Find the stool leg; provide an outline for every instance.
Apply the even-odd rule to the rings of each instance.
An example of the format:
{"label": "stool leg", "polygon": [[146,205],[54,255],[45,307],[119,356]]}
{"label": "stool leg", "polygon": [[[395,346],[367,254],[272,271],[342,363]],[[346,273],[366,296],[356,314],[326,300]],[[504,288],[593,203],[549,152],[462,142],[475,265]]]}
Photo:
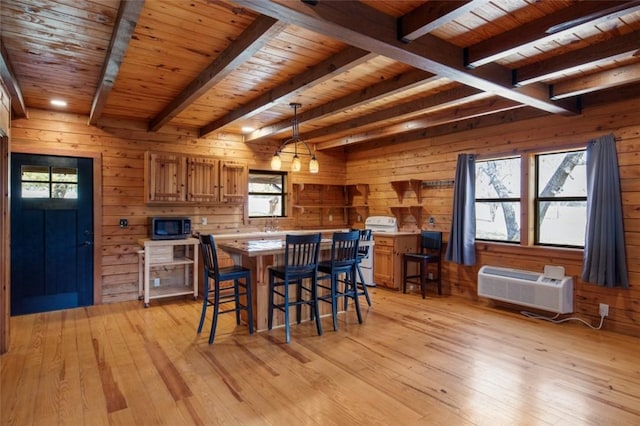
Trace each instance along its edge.
{"label": "stool leg", "polygon": [[288,280],[284,280],[284,313],[285,327],[285,331],[286,343],[290,343],[290,334],[289,311],[289,284]]}
{"label": "stool leg", "polygon": [[245,278],[246,292],[247,302],[246,300],[247,305],[248,321],[250,335],[254,333],[253,312],[252,296],[251,287],[251,280],[249,274]]}
{"label": "stool leg", "polygon": [[[301,315],[302,307],[300,302],[302,301],[302,286],[303,284],[301,279],[299,279],[296,283],[296,320],[299,325],[301,322]],[[313,315],[313,312],[311,312],[311,315]]]}
{"label": "stool leg", "polygon": [[220,288],[218,280],[214,280],[215,282],[214,287],[215,295],[214,293],[213,318],[209,340],[209,344],[212,344],[214,340],[217,324],[219,310],[220,296]]}
{"label": "stool leg", "polygon": [[421,291],[423,300],[426,296],[426,277],[428,264],[426,260],[422,260],[420,264],[420,277]]}
{"label": "stool leg", "polygon": [[237,278],[235,279],[234,280],[234,298],[235,308],[236,324],[240,326],[241,320],[240,315],[240,311],[241,301],[240,303],[239,279]]}
{"label": "stool leg", "polygon": [[273,275],[270,274],[269,281],[269,307],[268,326],[268,330],[272,330],[273,321],[274,301],[274,279]]}
{"label": "stool leg", "polygon": [[203,303],[200,320],[198,328],[197,333],[201,332],[205,319],[207,306],[209,302],[208,300],[209,294],[209,279],[208,275],[205,270],[204,278],[203,295]]}
{"label": "stool leg", "polygon": [[441,271],[442,267],[441,263],[441,259],[439,259],[438,262],[438,276],[437,281],[438,295],[442,295],[441,280]]}
{"label": "stool leg", "polygon": [[354,300],[355,307],[358,320],[359,323],[362,324],[362,317],[360,309],[359,300],[357,292],[357,286],[355,278],[356,278],[356,270],[354,266],[351,271],[350,273],[351,277],[351,282],[353,286],[352,288],[352,292]]}
{"label": "stool leg", "polygon": [[313,305],[311,310],[314,311],[315,318],[317,331],[318,335],[322,335],[323,333],[321,321],[321,318],[319,314],[319,306],[317,286],[317,278],[312,278],[311,289],[312,287],[312,294],[311,296],[313,300]]}
{"label": "stool leg", "polygon": [[332,308],[332,312],[333,326],[335,332],[338,328],[337,319],[337,302],[338,304],[337,295],[337,289],[338,281],[336,276],[333,272],[331,275],[331,285],[330,283],[331,288],[330,292],[331,292]]}
{"label": "stool leg", "polygon": [[403,263],[402,278],[402,282],[403,294],[406,294],[406,289],[407,271],[408,261],[406,256],[403,255]]}
{"label": "stool leg", "polygon": [[366,283],[359,263],[358,262],[357,267],[358,274],[363,290],[363,292],[367,301],[368,305],[371,306],[371,302]]}

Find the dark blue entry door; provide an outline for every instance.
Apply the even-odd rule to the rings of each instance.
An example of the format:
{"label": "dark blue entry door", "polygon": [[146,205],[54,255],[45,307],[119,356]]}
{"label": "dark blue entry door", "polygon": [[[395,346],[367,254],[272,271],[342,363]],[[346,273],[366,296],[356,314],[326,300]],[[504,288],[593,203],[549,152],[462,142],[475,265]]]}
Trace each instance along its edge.
{"label": "dark blue entry door", "polygon": [[17,315],[91,305],[93,301],[93,159],[25,154],[11,154],[11,314]]}

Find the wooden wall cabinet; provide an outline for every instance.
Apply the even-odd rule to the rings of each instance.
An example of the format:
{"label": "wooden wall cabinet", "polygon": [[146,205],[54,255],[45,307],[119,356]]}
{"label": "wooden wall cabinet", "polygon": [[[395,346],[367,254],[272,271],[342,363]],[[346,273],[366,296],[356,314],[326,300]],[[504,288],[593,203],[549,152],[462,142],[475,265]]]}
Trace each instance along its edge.
{"label": "wooden wall cabinet", "polygon": [[243,203],[247,192],[248,168],[246,163],[201,156],[189,156],[181,154],[154,152],[147,152],[145,158],[145,202],[155,204],[192,203],[194,204]]}
{"label": "wooden wall cabinet", "polygon": [[221,184],[220,191],[221,201],[227,203],[242,203],[247,195],[248,187],[248,168],[247,163],[235,161],[224,160],[220,162],[220,180]]}
{"label": "wooden wall cabinet", "polygon": [[178,154],[160,153],[147,152],[145,156],[145,196],[147,202],[180,202],[186,200],[186,156]]}
{"label": "wooden wall cabinet", "polygon": [[384,235],[378,233],[374,235],[375,246],[374,244],[374,282],[378,285],[397,290],[401,289],[402,283],[402,262],[404,253],[417,252],[418,242],[418,238],[417,234],[396,235]]}

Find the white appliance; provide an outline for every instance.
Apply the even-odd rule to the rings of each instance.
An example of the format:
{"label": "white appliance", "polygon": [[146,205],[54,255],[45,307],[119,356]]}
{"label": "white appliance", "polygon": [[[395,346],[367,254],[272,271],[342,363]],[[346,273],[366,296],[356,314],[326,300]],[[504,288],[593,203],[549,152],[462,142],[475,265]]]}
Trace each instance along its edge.
{"label": "white appliance", "polygon": [[485,265],[478,271],[478,295],[489,298],[563,314],[573,312],[573,277],[564,276],[564,268],[545,265],[545,273],[540,273]]}
{"label": "white appliance", "polygon": [[[398,232],[397,219],[392,216],[369,216],[365,222],[365,229],[371,229],[373,233],[383,233]],[[367,256],[363,258],[360,265],[365,281],[368,286],[375,286],[373,275],[373,266],[374,252],[373,247],[370,247]],[[375,244],[375,235],[373,238]],[[359,277],[357,282],[360,282]]]}

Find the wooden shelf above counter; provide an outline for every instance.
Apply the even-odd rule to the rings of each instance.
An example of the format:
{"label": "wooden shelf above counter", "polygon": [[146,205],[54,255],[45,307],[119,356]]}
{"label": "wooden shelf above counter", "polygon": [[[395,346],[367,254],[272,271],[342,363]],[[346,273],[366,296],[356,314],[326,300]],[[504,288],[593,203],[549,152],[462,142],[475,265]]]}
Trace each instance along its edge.
{"label": "wooden shelf above counter", "polygon": [[422,202],[421,188],[422,186],[422,180],[414,179],[408,179],[410,180],[392,181],[391,184],[400,203],[402,203],[404,198],[405,193],[409,190],[413,190],[416,196],[418,204]]}
{"label": "wooden shelf above counter", "polygon": [[396,218],[400,227],[404,223],[403,219],[406,214],[408,214],[414,217],[416,221],[417,226],[420,227],[422,223],[423,205],[413,205],[411,206],[394,206],[390,207],[391,212]]}
{"label": "wooden shelf above counter", "polygon": [[352,218],[362,218],[368,215],[368,203],[369,188],[368,184],[352,184],[346,185],[293,183],[293,202],[292,207],[298,219],[302,220],[303,214],[305,222],[318,222],[311,225],[325,226],[329,224],[334,224],[334,211],[341,211],[342,225],[349,225]]}

